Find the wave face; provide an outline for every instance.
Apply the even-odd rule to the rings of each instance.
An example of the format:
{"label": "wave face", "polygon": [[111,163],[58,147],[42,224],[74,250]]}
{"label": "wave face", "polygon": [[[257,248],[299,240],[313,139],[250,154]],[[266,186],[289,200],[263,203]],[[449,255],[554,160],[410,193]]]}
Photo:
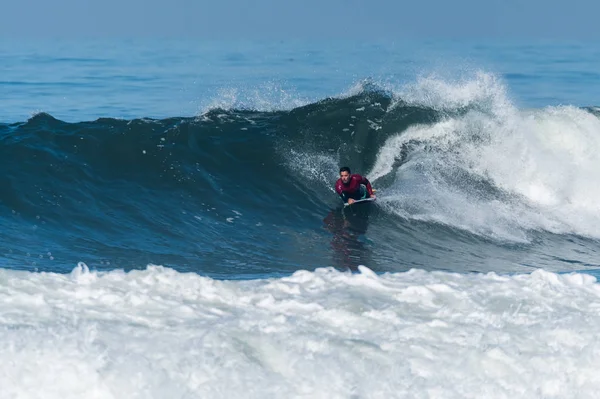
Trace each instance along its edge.
{"label": "wave face", "polygon": [[[194,118],[116,120],[104,119],[70,124],[39,113],[24,123],[0,125],[0,163],[2,170],[0,251],[8,268],[68,271],[80,260],[98,268],[134,268],[153,263],[220,277],[239,278],[261,274],[287,273],[301,267],[369,265],[374,271],[405,270],[413,267],[463,271],[515,271],[538,266],[559,270],[598,267],[594,257],[600,235],[600,190],[595,183],[600,164],[600,123],[595,110],[566,107],[520,110],[510,102],[503,86],[492,75],[482,74],[468,81],[449,82],[428,78],[396,92],[365,83],[343,97],[327,99],[289,110],[264,111],[216,108]],[[333,188],[341,164],[369,177],[378,191],[377,205],[344,212]]]}

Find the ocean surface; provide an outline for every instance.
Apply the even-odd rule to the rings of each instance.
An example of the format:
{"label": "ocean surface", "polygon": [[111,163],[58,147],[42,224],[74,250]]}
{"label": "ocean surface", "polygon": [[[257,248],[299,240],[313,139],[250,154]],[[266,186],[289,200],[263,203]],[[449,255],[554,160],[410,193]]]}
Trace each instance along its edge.
{"label": "ocean surface", "polygon": [[[600,325],[600,184],[600,44],[591,42],[387,41],[380,42],[129,40],[2,40],[0,50],[0,398],[594,398],[600,388],[600,345],[596,335]],[[377,202],[344,209],[333,188],[341,165],[369,178],[377,192]]]}

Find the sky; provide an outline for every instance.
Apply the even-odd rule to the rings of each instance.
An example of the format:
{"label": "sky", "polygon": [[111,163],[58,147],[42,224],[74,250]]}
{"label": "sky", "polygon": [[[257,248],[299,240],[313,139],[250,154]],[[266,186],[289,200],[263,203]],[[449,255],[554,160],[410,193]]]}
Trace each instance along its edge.
{"label": "sky", "polygon": [[409,1],[389,0],[223,0],[217,1],[185,0],[2,0],[0,7],[0,37],[6,39],[26,37],[150,37],[214,39],[304,39],[308,38],[337,39],[341,38],[384,39],[443,38],[586,39],[593,40],[600,37],[600,25],[597,21],[600,14],[600,2],[589,0],[413,0]]}

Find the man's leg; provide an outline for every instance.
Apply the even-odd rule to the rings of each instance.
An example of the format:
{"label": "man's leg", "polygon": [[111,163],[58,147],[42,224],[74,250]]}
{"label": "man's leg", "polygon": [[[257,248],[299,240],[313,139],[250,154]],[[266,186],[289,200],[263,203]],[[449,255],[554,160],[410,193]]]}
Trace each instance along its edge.
{"label": "man's leg", "polygon": [[363,184],[361,184],[360,187],[360,195],[361,199],[369,198],[368,197],[368,192],[366,186]]}

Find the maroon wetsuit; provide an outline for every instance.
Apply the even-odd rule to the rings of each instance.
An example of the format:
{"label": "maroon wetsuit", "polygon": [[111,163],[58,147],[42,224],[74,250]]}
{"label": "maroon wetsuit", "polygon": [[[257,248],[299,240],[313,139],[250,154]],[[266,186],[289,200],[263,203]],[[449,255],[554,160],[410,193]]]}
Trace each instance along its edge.
{"label": "maroon wetsuit", "polygon": [[364,193],[361,190],[361,184],[365,186],[367,191],[367,195],[364,197],[369,197],[373,196],[373,192],[372,187],[368,179],[358,174],[352,174],[348,183],[349,184],[344,184],[341,178],[337,180],[335,188],[337,193],[340,195],[344,202],[347,202],[350,197],[357,200],[362,198]]}

